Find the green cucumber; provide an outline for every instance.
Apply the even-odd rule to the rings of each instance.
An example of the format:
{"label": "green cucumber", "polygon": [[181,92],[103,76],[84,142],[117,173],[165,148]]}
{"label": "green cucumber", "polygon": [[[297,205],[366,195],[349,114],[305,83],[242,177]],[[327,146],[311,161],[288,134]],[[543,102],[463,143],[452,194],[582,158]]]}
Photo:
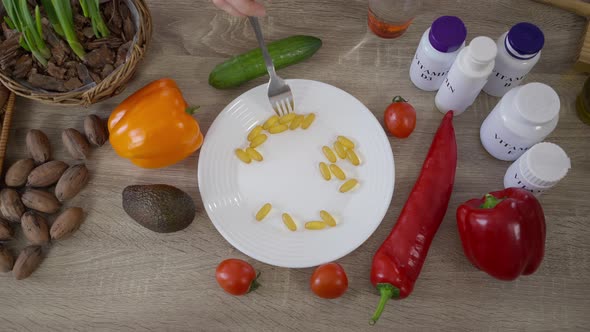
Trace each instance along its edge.
{"label": "green cucumber", "polygon": [[[248,81],[268,74],[267,72],[260,48],[256,48],[242,54],[233,57],[224,62],[217,65],[212,71],[209,76],[209,84],[218,89],[226,89],[236,87]],[[268,51],[273,61],[276,70],[298,63],[311,57],[322,45],[322,41],[318,38],[311,36],[301,35],[298,35],[271,42],[267,44]]]}

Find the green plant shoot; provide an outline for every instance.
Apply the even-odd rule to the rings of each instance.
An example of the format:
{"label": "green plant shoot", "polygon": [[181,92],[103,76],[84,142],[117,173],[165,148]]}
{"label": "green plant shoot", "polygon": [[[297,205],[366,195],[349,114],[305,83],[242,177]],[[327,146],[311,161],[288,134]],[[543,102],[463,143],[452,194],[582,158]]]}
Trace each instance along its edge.
{"label": "green plant shoot", "polygon": [[42,36],[43,36],[42,26],[40,9],[39,6],[36,6],[35,9],[35,21],[37,30],[39,35]]}
{"label": "green plant shoot", "polygon": [[109,36],[110,32],[101,15],[99,5],[99,0],[79,0],[84,16],[91,19],[92,26],[94,35],[98,38],[103,38]]}
{"label": "green plant shoot", "polygon": [[7,24],[9,28],[14,30],[15,28],[16,30],[16,27],[14,23],[10,18],[11,17],[5,16],[4,15],[4,20]]}
{"label": "green plant shoot", "polygon": [[58,35],[65,38],[65,36],[56,13],[50,0],[41,0],[41,3],[54,30]]}
{"label": "green plant shoot", "polygon": [[44,41],[41,26],[40,12],[38,7],[35,8],[35,20],[32,16],[28,6],[27,0],[1,0],[7,13],[9,20],[5,20],[7,24],[21,33],[21,38],[20,43],[23,48],[31,52],[41,65],[46,66],[51,54]]}
{"label": "green plant shoot", "polygon": [[53,11],[57,20],[70,47],[79,58],[83,60],[86,53],[82,45],[78,39],[74,27],[74,22],[71,5],[70,1],[58,0],[48,0],[44,6],[47,12]]}

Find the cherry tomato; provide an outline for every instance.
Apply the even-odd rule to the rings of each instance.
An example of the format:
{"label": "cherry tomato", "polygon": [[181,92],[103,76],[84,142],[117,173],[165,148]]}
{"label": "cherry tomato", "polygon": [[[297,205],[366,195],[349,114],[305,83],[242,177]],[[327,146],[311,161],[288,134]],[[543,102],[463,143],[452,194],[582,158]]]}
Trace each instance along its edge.
{"label": "cherry tomato", "polygon": [[343,268],[338,263],[329,263],[318,266],[312,275],[310,281],[310,285],[313,292],[318,296],[322,298],[331,299],[337,298],[343,295],[348,290],[348,278]]}
{"label": "cherry tomato", "polygon": [[221,262],[216,269],[216,279],[218,283],[227,293],[238,296],[246,294],[254,290],[259,287],[256,272],[250,264],[240,259],[228,259]]}
{"label": "cherry tomato", "polygon": [[400,96],[396,96],[386,110],[384,116],[384,121],[388,131],[392,135],[399,138],[407,138],[412,133],[415,128],[416,122],[416,110]]}

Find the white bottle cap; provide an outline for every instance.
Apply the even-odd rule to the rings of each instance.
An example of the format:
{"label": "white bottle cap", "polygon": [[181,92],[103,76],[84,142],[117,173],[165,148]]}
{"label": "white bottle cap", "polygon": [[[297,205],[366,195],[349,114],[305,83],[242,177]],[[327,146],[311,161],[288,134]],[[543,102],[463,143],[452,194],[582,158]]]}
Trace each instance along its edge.
{"label": "white bottle cap", "polygon": [[571,167],[571,162],[564,150],[556,144],[547,142],[543,142],[535,145],[520,157],[519,166],[522,175],[531,184],[541,188],[548,188],[553,186],[563,178]]}
{"label": "white bottle cap", "polygon": [[480,36],[473,39],[470,44],[469,49],[470,62],[473,69],[478,71],[483,69],[489,65],[494,61],[497,54],[497,45],[490,37]]}
{"label": "white bottle cap", "polygon": [[550,87],[542,83],[533,82],[522,86],[515,95],[515,104],[518,111],[523,118],[535,124],[543,124],[548,122],[558,116],[560,109],[560,99],[556,92]]}

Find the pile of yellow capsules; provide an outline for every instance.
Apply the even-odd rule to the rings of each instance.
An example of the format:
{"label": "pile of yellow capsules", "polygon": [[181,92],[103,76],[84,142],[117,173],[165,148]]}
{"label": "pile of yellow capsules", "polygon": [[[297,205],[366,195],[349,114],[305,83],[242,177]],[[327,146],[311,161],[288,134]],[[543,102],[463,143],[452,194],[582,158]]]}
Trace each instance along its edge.
{"label": "pile of yellow capsules", "polygon": [[[361,162],[355,150],[355,144],[348,138],[344,136],[338,136],[336,140],[333,144],[334,152],[329,146],[323,146],[322,150],[327,160],[331,163],[329,166],[324,162],[319,162],[319,169],[322,176],[326,181],[330,181],[332,178],[332,174],[338,179],[343,181],[347,179],[345,172],[336,164],[337,160],[337,156],[341,159],[349,161],[353,166],[359,166]],[[344,182],[340,187],[339,191],[343,193],[347,192],[355,188],[359,183],[357,179],[351,178]]]}
{"label": "pile of yellow capsules", "polygon": [[[252,129],[247,137],[249,144],[248,148],[243,149],[238,147],[235,151],[236,156],[244,163],[249,164],[253,161],[263,161],[263,156],[256,148],[262,145],[269,138],[264,132],[271,134],[278,134],[290,130],[295,130],[300,128],[305,130],[309,128],[315,119],[315,113],[310,113],[306,115],[290,113],[279,117],[274,115],[267,119],[263,125],[259,125]],[[343,160],[348,160],[353,166],[359,166],[361,162],[355,150],[355,145],[353,141],[344,136],[338,136],[333,145],[334,152],[329,146],[323,146],[322,150],[327,160],[331,163],[329,166],[324,162],[319,162],[320,171],[324,179],[328,181],[332,179],[332,174],[338,179],[343,181],[347,179],[345,172],[336,164],[338,160],[337,156]],[[304,228],[310,230],[320,230],[328,227],[335,227],[337,224],[335,219],[328,211],[320,210],[320,220],[305,222]],[[347,192],[355,188],[359,183],[357,179],[351,178],[344,182],[340,187],[339,191],[343,193]],[[273,206],[269,203],[265,203],[255,215],[257,221],[261,221],[269,214]],[[297,225],[291,216],[287,213],[282,213],[282,219],[284,224],[291,231],[297,231]]]}
{"label": "pile of yellow capsules", "polygon": [[235,151],[236,156],[243,162],[249,164],[254,160],[259,162],[263,160],[263,156],[256,148],[262,145],[269,137],[263,132],[265,131],[271,134],[279,134],[289,130],[295,130],[299,128],[304,129],[304,130],[309,128],[315,119],[315,113],[310,113],[306,115],[293,113],[289,113],[280,117],[274,115],[267,119],[263,125],[259,125],[251,130],[247,137],[249,144],[248,148],[243,149],[238,147]]}

